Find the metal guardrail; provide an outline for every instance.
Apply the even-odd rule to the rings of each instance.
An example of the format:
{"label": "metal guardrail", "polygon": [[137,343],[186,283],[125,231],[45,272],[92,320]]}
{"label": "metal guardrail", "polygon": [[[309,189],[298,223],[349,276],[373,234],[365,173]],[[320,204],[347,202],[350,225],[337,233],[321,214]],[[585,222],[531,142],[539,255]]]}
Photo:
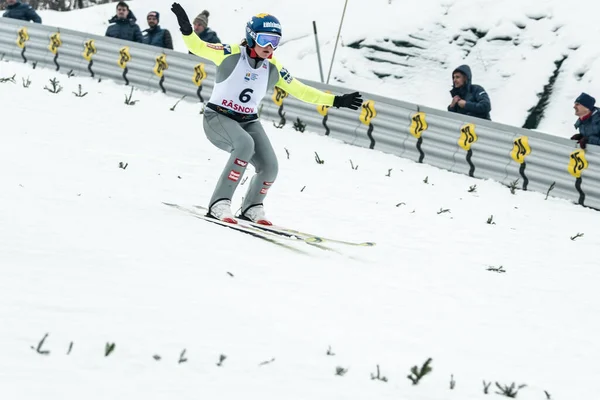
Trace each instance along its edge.
{"label": "metal guardrail", "polygon": [[[304,103],[276,88],[269,93],[261,105],[261,118],[273,120],[276,126],[294,123],[299,130],[303,124],[306,129],[339,139],[350,144],[377,150],[477,178],[492,179],[522,190],[530,190],[570,200],[578,204],[600,209],[600,150],[590,145],[587,150],[575,149],[573,141],[516,127],[465,116],[379,96],[363,93],[365,100],[360,113],[346,109],[333,109]],[[160,90],[166,94],[204,102],[208,99],[213,87],[215,68],[213,64],[196,56],[156,47],[59,28],[4,18],[0,18],[0,58],[77,75],[111,79],[124,84],[152,90]],[[302,80],[309,85],[336,93],[348,93],[348,89]]]}

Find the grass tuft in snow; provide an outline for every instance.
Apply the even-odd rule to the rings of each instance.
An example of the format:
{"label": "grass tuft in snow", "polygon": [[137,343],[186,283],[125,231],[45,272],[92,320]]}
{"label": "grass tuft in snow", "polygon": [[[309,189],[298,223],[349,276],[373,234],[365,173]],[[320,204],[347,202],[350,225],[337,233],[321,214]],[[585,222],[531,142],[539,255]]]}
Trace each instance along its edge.
{"label": "grass tuft in snow", "polygon": [[505,270],[504,270],[502,265],[498,266],[500,267],[488,266],[487,271],[499,273],[504,273],[507,271]]}
{"label": "grass tuft in snow", "polygon": [[317,163],[318,164],[323,164],[326,162],[322,159],[321,159],[317,152],[315,150],[315,160]]}
{"label": "grass tuft in snow", "polygon": [[178,362],[178,364],[184,363],[188,361],[187,357],[186,359],[185,357],[186,349],[183,349],[180,355]]}
{"label": "grass tuft in snow", "polygon": [[105,357],[107,357],[115,350],[116,344],[115,342],[111,343],[107,342],[105,346]]}
{"label": "grass tuft in snow", "polygon": [[296,122],[295,121],[293,127],[296,131],[303,132],[304,132],[306,127],[306,123],[304,123],[298,116]]}
{"label": "grass tuft in snow", "polygon": [[170,106],[170,111],[175,111],[175,110],[177,106],[181,101],[185,99],[186,95],[185,95],[180,98],[182,99],[179,99],[171,108]]}
{"label": "grass tuft in snow", "polygon": [[71,92],[77,97],[84,97],[89,93],[87,92],[83,92],[82,90],[82,86],[80,83],[78,86],[78,92]]}
{"label": "grass tuft in snow", "polygon": [[331,348],[331,346],[329,346],[327,351],[326,354],[326,355],[331,356],[335,356],[335,352],[334,354]]}
{"label": "grass tuft in snow", "polygon": [[500,390],[495,393],[510,398],[516,398],[519,391],[527,386],[526,384],[522,384],[518,386],[513,382],[510,386],[506,385],[502,385],[497,382],[495,383],[496,387]]}
{"label": "grass tuft in snow", "polygon": [[132,86],[131,89],[129,96],[125,95],[125,104],[128,105],[132,105],[132,106],[136,104],[139,100],[132,100],[132,97],[134,89]]}
{"label": "grass tuft in snow", "polygon": [[60,84],[60,83],[55,77],[49,80],[52,86],[52,88],[50,88],[47,86],[46,86],[43,88],[51,93],[56,94],[57,94],[61,92],[63,88]]}
{"label": "grass tuft in snow", "polygon": [[31,346],[31,348],[35,350],[38,354],[46,355],[50,354],[50,351],[48,350],[42,350],[42,347],[46,339],[49,335],[47,332],[42,339],[39,342],[37,346],[38,347]]}
{"label": "grass tuft in snow", "polygon": [[489,389],[491,385],[492,382],[486,382],[484,379],[483,382],[483,393],[485,394],[489,394]]}
{"label": "grass tuft in snow", "polygon": [[381,374],[379,365],[376,366],[377,371],[376,374],[371,373],[371,379],[374,380],[379,380],[385,382],[389,381],[388,380],[387,377],[386,377],[382,375]]}
{"label": "grass tuft in snow", "polygon": [[275,358],[272,358],[272,359],[264,361],[258,364],[258,366],[263,366],[271,363],[275,361]]}
{"label": "grass tuft in snow", "polygon": [[421,379],[432,371],[432,369],[430,365],[432,361],[432,358],[428,358],[420,368],[415,365],[411,369],[411,374],[408,375],[407,378],[412,381],[413,385],[417,385]]}
{"label": "grass tuft in snow", "polygon": [[224,354],[220,354],[219,359],[219,361],[215,364],[220,367],[224,364],[223,363],[227,358],[228,357]]}
{"label": "grass tuft in snow", "polygon": [[580,237],[583,237],[584,235],[584,233],[578,233],[575,235],[570,237],[571,240],[573,241]]}
{"label": "grass tuft in snow", "polygon": [[554,189],[556,182],[553,182],[550,186],[548,190],[546,195],[545,200],[547,200],[551,191]]}

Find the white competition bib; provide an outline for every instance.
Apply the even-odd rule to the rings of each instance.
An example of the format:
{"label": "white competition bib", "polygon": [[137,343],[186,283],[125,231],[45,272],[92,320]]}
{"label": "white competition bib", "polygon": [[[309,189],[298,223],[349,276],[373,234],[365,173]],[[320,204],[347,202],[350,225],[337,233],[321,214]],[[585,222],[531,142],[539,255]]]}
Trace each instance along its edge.
{"label": "white competition bib", "polygon": [[266,94],[269,74],[270,61],[264,60],[259,69],[254,69],[249,65],[246,50],[242,47],[237,65],[230,75],[223,81],[215,84],[209,102],[216,105],[233,111],[242,114],[257,114],[259,104]]}

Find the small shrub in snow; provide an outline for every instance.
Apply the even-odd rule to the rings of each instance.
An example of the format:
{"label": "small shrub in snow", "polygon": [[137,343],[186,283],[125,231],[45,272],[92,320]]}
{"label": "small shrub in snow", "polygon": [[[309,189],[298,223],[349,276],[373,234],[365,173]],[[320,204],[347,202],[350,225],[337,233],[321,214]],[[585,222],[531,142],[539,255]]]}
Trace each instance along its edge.
{"label": "small shrub in snow", "polygon": [[295,121],[293,127],[296,131],[303,132],[305,131],[306,125],[298,116],[296,123]]}
{"label": "small shrub in snow", "polygon": [[185,95],[175,103],[170,109],[171,111],[175,111],[176,106],[184,99],[185,99],[186,96]]}
{"label": "small shrub in snow", "polygon": [[0,78],[0,83],[5,83],[7,82],[16,83],[15,78],[16,74],[15,73],[12,77],[2,78]]}
{"label": "small shrub in snow", "polygon": [[227,356],[223,354],[222,353],[219,357],[219,359],[218,363],[215,364],[220,367],[222,366],[224,361],[226,360]]}
{"label": "small shrub in snow", "polygon": [[183,349],[180,355],[180,357],[178,361],[179,364],[184,363],[188,361],[187,358],[185,358],[186,349]]}
{"label": "small shrub in snow", "polygon": [[327,351],[326,354],[326,355],[331,356],[335,356],[335,352],[334,354],[331,348],[331,346],[329,346]]}
{"label": "small shrub in snow", "polygon": [[500,391],[496,391],[496,394],[502,395],[511,398],[516,398],[519,390],[526,387],[526,385],[524,384],[518,386],[513,382],[510,386],[506,385],[500,385],[497,381],[496,383],[495,382],[496,386]]}
{"label": "small shrub in snow", "polygon": [[111,343],[107,342],[105,346],[105,357],[107,357],[115,350],[116,344],[117,343]]}
{"label": "small shrub in snow", "polygon": [[134,88],[132,86],[131,89],[129,96],[125,95],[125,104],[130,105],[134,105],[140,100],[132,100],[132,97]]}
{"label": "small shrub in snow", "polygon": [[573,241],[580,237],[582,237],[585,235],[582,233],[577,233],[577,234],[571,237],[570,237],[572,241]]}
{"label": "small shrub in snow", "polygon": [[71,92],[77,97],[84,97],[89,93],[87,92],[83,92],[82,90],[82,86],[80,83],[78,86],[78,92]]}
{"label": "small shrub in snow", "polygon": [[412,381],[413,385],[417,385],[422,378],[433,370],[432,369],[430,365],[432,358],[428,358],[425,362],[421,367],[422,368],[417,367],[416,365],[411,368],[411,374],[408,375],[407,378]]}
{"label": "small shrub in snow", "polygon": [[324,164],[325,161],[319,157],[318,153],[316,151],[315,153],[315,161],[319,164]]}
{"label": "small shrub in snow", "polygon": [[52,89],[46,86],[43,88],[51,93],[56,94],[57,94],[61,92],[63,88],[64,87],[60,86],[59,81],[55,78],[49,80],[52,86]]}
{"label": "small shrub in snow", "polygon": [[379,380],[385,382],[389,381],[388,380],[387,377],[381,375],[379,365],[376,366],[377,370],[377,373],[375,374],[371,373],[371,379],[374,380]]}
{"label": "small shrub in snow", "polygon": [[49,335],[47,332],[42,339],[39,342],[37,346],[38,347],[31,346],[31,348],[35,350],[38,354],[47,355],[51,352],[48,350],[42,350],[42,347],[46,339]]}

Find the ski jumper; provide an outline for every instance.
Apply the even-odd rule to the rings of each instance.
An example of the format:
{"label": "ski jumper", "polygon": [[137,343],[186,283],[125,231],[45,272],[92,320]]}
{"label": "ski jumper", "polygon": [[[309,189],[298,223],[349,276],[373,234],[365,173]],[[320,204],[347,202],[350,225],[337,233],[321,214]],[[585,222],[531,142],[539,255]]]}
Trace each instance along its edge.
{"label": "ski jumper", "polygon": [[318,105],[332,106],[335,96],[306,85],[291,76],[287,70],[274,58],[264,60],[249,57],[247,48],[241,45],[213,44],[202,41],[196,34],[183,35],[184,43],[193,54],[211,61],[217,66],[214,88],[205,109],[203,125],[207,139],[217,147],[230,153],[229,159],[218,181],[209,204],[209,208],[218,201],[225,199],[231,200],[235,191],[245,172],[248,163],[254,166],[256,174],[251,181],[241,208],[242,213],[251,207],[263,203],[269,189],[277,177],[278,163],[274,150],[258,118],[258,107],[269,89],[276,86],[302,101]]}

